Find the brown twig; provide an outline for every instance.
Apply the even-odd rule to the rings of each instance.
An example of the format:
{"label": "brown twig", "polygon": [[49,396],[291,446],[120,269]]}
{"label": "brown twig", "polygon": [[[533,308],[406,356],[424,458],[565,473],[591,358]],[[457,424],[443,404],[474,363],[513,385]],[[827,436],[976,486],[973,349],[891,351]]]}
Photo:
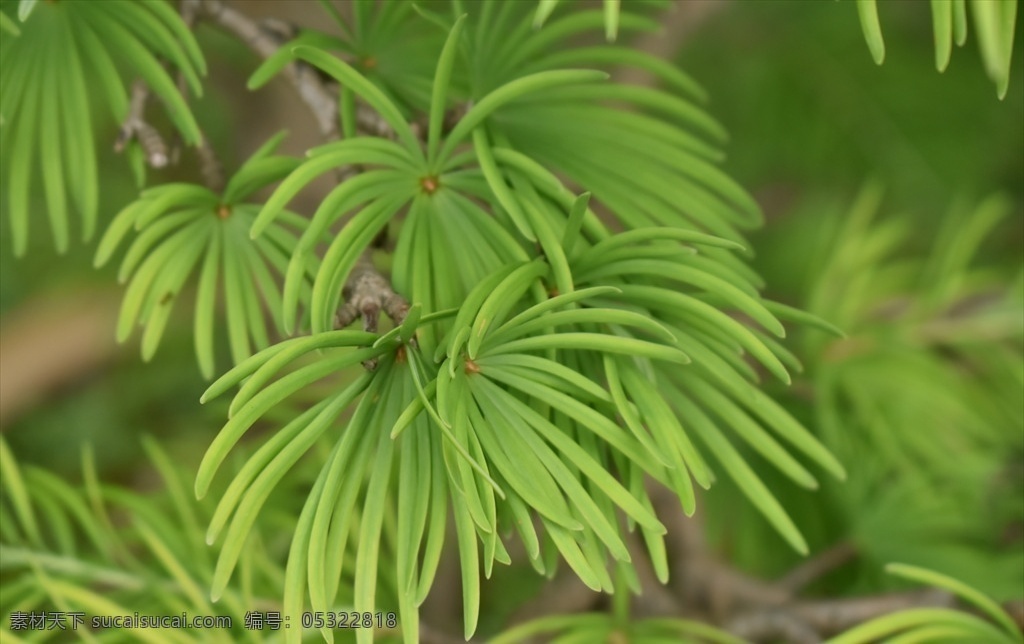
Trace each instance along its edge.
{"label": "brown twig", "polygon": [[205,134],[196,148],[196,152],[199,162],[200,173],[206,186],[212,191],[219,194],[225,188],[225,177],[222,163],[211,146],[208,139]]}
{"label": "brown twig", "polygon": [[168,147],[155,128],[145,121],[144,114],[149,95],[149,88],[143,81],[137,80],[132,84],[129,112],[121,126],[114,144],[114,150],[120,154],[132,140],[137,140],[145,153],[146,162],[153,168],[163,168],[169,163]]}
{"label": "brown twig", "polygon": [[75,290],[45,293],[0,316],[0,430],[3,430],[61,386],[85,378],[115,356],[120,349],[111,331],[118,317],[118,297],[116,293],[79,288]]}
{"label": "brown twig", "polygon": [[776,583],[792,595],[797,593],[808,585],[826,574],[856,558],[858,553],[852,543],[844,541],[821,552],[794,568]]}
{"label": "brown twig", "polygon": [[180,0],[179,12],[182,20],[189,29],[193,29],[202,10],[202,0]]}
{"label": "brown twig", "polygon": [[[131,140],[138,140],[144,151],[146,160],[151,167],[160,168],[166,167],[170,163],[177,163],[181,144],[180,135],[176,132],[169,147],[157,130],[145,121],[144,114],[150,94],[150,90],[147,84],[140,80],[136,80],[132,87],[129,113],[122,125],[114,146],[116,152],[122,152]],[[200,173],[206,186],[217,193],[224,188],[225,179],[222,165],[209,143],[204,132],[202,138],[196,149],[199,161]],[[200,0],[182,0],[180,7],[180,14],[184,23],[190,28],[194,27],[201,9]],[[180,70],[176,76],[176,86],[180,94],[184,97],[188,95],[188,88],[184,74]]]}
{"label": "brown twig", "polygon": [[460,637],[452,636],[426,623],[421,619],[418,626],[419,632],[419,641],[423,644],[466,644],[466,640]]}
{"label": "brown twig", "polygon": [[819,600],[798,602],[786,607],[786,611],[800,619],[823,635],[831,635],[878,617],[901,610],[922,607],[955,607],[955,599],[949,592],[933,589],[924,590],[867,597],[854,597],[830,600]]}
{"label": "brown twig", "polygon": [[767,607],[781,605],[790,599],[790,594],[784,589],[746,574],[718,560],[705,543],[700,511],[690,518],[684,515],[674,494],[659,485],[651,484],[648,489],[659,517],[673,538],[666,543],[670,562],[670,586],[688,609],[720,623],[744,607]]}
{"label": "brown twig", "polygon": [[1020,630],[1024,630],[1024,598],[1022,598],[1003,602],[1002,607],[1007,613]]}
{"label": "brown twig", "polygon": [[[659,21],[661,26],[659,30],[641,35],[629,45],[632,49],[645,52],[661,59],[673,60],[686,40],[709,20],[729,6],[728,0],[676,0],[669,10],[663,12]],[[616,83],[647,86],[653,86],[657,84],[655,75],[646,69],[635,67],[623,67],[613,71],[612,81]]]}
{"label": "brown twig", "polygon": [[[226,182],[223,165],[210,143],[208,138],[204,132],[196,151],[199,162],[199,169],[205,185],[213,191],[218,193],[222,191]],[[189,29],[194,28],[202,12],[202,0],[181,0],[179,10],[182,20]],[[177,78],[177,86],[182,96],[187,96],[188,88],[184,74],[179,71]]]}
{"label": "brown twig", "polygon": [[[648,490],[657,512],[672,538],[667,543],[672,573],[670,588],[680,600],[680,614],[719,625],[747,641],[756,642],[786,641],[797,644],[815,642],[878,617],[901,610],[922,607],[958,608],[955,597],[945,591],[932,589],[872,596],[822,600],[801,599],[796,596],[807,585],[857,556],[856,548],[848,542],[840,542],[799,565],[775,582],[765,581],[749,575],[718,559],[705,542],[699,513],[685,518],[674,495],[659,485],[649,485]],[[1004,606],[1010,613],[1024,616],[1024,604]],[[959,606],[962,610],[973,612],[969,606]]]}
{"label": "brown twig", "polygon": [[678,598],[665,586],[661,584],[657,577],[646,548],[641,539],[636,532],[625,532],[624,536],[638,580],[641,594],[632,600],[631,613],[638,618],[661,616],[677,616],[683,612],[684,608]]}
{"label": "brown twig", "polygon": [[809,625],[798,617],[787,611],[776,609],[762,609],[742,613],[728,622],[725,629],[746,641],[753,642],[767,642],[782,641],[791,644],[816,644],[821,641],[819,634]]}
{"label": "brown twig", "polygon": [[602,598],[601,594],[590,589],[570,570],[563,570],[550,582],[544,585],[538,594],[518,608],[509,620],[509,624],[517,624],[548,615],[567,614],[587,611],[595,608]]}

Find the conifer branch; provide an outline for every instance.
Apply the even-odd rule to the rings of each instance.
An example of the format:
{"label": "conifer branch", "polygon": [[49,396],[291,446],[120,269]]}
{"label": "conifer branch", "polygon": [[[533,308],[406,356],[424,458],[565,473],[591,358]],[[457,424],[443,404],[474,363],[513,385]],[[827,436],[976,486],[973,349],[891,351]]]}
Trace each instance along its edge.
{"label": "conifer branch", "polygon": [[[131,140],[137,140],[143,149],[147,165],[157,169],[163,168],[170,164],[176,164],[180,153],[180,134],[176,133],[169,147],[157,130],[145,120],[144,114],[151,93],[147,84],[141,80],[137,80],[132,84],[129,112],[122,125],[114,145],[115,152],[121,153]],[[206,186],[216,192],[221,191],[226,183],[222,165],[204,132],[202,138],[196,149],[201,175]],[[200,0],[183,0],[180,7],[180,13],[182,20],[189,28],[193,28],[201,9]],[[184,74],[179,70],[176,76],[176,86],[179,93],[184,97],[189,93]]]}
{"label": "conifer branch", "polygon": [[[380,311],[384,312],[395,324],[401,324],[409,308],[408,302],[393,290],[389,279],[376,270],[368,254],[360,258],[343,290],[345,301],[336,318],[337,327],[343,328],[362,316],[364,329],[376,332]],[[220,0],[190,0],[200,4],[203,14],[222,28],[236,36],[264,59],[276,52],[284,41],[294,35],[295,28],[279,21],[257,21]],[[284,73],[316,119],[322,137],[327,141],[339,138],[337,85],[322,78],[315,69],[296,60],[285,67]],[[361,102],[357,107],[356,120],[357,131],[362,134],[386,138],[395,138],[395,132],[378,113]],[[468,110],[468,104],[460,103],[449,109],[444,118],[444,129],[449,131]],[[421,138],[426,135],[425,117],[413,122],[413,131]],[[339,171],[338,180],[342,181],[359,169],[346,167]]]}
{"label": "conifer branch", "polygon": [[[364,254],[350,276],[344,290],[345,305],[337,312],[336,322],[340,329],[362,316],[365,330],[376,331],[380,312],[384,312],[397,325],[403,321],[409,307],[408,302],[394,291],[388,279],[376,270],[368,254]],[[225,30],[236,36],[264,59],[274,54],[283,43],[295,35],[296,27],[280,21],[258,21],[219,0],[188,0],[187,4],[198,4],[204,15]],[[316,119],[322,138],[327,141],[339,138],[338,117],[338,85],[320,76],[316,69],[299,61],[294,61],[284,68],[285,75]],[[358,103],[356,113],[356,129],[360,134],[392,139],[396,136],[392,127],[370,106]],[[446,110],[442,130],[447,133],[471,108],[471,102],[461,102]],[[421,139],[425,138],[427,115],[422,115],[411,123],[414,134]],[[337,171],[339,183],[361,169],[347,165]],[[205,178],[208,165],[200,149]],[[366,366],[372,369],[376,361],[371,361]]]}

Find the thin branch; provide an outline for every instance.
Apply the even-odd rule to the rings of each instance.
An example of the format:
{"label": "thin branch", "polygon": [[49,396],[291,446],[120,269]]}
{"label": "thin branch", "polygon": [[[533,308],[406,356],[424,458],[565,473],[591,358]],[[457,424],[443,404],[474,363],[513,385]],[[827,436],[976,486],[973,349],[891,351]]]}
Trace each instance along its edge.
{"label": "thin branch", "polygon": [[794,568],[777,582],[779,586],[794,595],[811,583],[835,569],[840,567],[856,558],[858,554],[852,543],[844,541],[821,552]]}
{"label": "thin branch", "polygon": [[85,289],[72,292],[57,291],[41,294],[0,316],[0,432],[9,427],[24,413],[46,399],[46,395],[68,384],[88,378],[119,352],[119,346],[110,330],[115,325],[118,314],[118,293]]}
{"label": "thin branch", "polygon": [[179,10],[182,20],[189,29],[193,29],[202,10],[202,0],[181,0]]}
{"label": "thin branch", "polygon": [[888,594],[877,596],[799,602],[787,607],[786,610],[806,623],[822,634],[834,634],[878,617],[901,610],[925,607],[938,607],[953,608],[956,604],[955,598],[948,592],[935,589],[927,589],[911,592]]}
{"label": "thin branch", "polygon": [[451,636],[425,622],[421,619],[418,626],[419,632],[419,641],[423,644],[466,644],[466,640],[461,637]]}
{"label": "thin branch", "polygon": [[541,588],[540,592],[524,603],[516,610],[508,621],[509,625],[521,624],[543,616],[584,612],[594,609],[601,600],[603,595],[590,589],[570,570],[563,570]]}
{"label": "thin branch", "polygon": [[[121,153],[130,141],[137,140],[143,149],[147,163],[154,168],[164,168],[170,163],[176,163],[180,153],[181,142],[179,133],[175,133],[171,146],[167,145],[157,130],[145,120],[144,114],[150,95],[150,90],[147,84],[140,80],[136,80],[132,87],[129,113],[122,125],[114,146],[116,152]],[[226,184],[222,165],[209,143],[208,138],[202,132],[202,138],[197,148],[197,153],[201,175],[206,186],[215,192],[220,192]],[[201,9],[201,0],[182,0],[180,7],[180,14],[183,21],[189,28],[193,28]],[[176,76],[176,86],[182,96],[188,96],[188,87],[183,73],[179,71]]]}
{"label": "thin branch", "polygon": [[196,153],[199,160],[199,169],[205,185],[212,191],[218,194],[222,192],[225,186],[225,177],[222,163],[210,144],[208,139],[204,134],[199,144],[196,148]]}
{"label": "thin branch", "polygon": [[[223,165],[210,143],[204,131],[201,140],[195,151],[199,160],[199,169],[205,185],[213,191],[219,193],[223,190],[226,180]],[[190,29],[194,29],[197,22],[202,12],[202,0],[181,0],[179,11],[183,22]],[[188,88],[184,73],[179,71],[177,75],[177,83],[178,89],[182,96],[187,96]]]}
{"label": "thin branch", "polygon": [[[707,22],[729,6],[729,0],[676,0],[667,11],[662,12],[659,19],[660,26],[658,30],[643,34],[628,45],[634,50],[644,52],[664,60],[673,60],[685,42]],[[648,70],[637,67],[623,67],[613,71],[612,83],[651,86],[658,84],[655,75]]]}
{"label": "thin branch", "polygon": [[821,639],[815,629],[796,616],[784,610],[772,609],[763,609],[755,611],[747,612],[732,619],[726,626],[726,630],[746,641],[753,642],[767,642],[782,641],[791,644],[817,644]]}
{"label": "thin branch", "polygon": [[114,144],[115,152],[121,153],[132,140],[137,140],[145,153],[146,162],[153,168],[164,168],[168,163],[170,158],[167,145],[155,128],[145,121],[144,114],[149,95],[149,88],[143,81],[137,80],[132,84],[129,112],[121,126],[118,136]]}
{"label": "thin branch", "polygon": [[[841,542],[796,567],[775,582],[765,581],[749,575],[718,559],[705,540],[699,511],[692,517],[684,516],[673,494],[660,485],[649,482],[647,487],[657,514],[666,527],[671,538],[667,542],[672,575],[670,589],[681,601],[680,613],[708,622],[716,623],[745,640],[756,642],[815,642],[881,616],[907,609],[929,607],[945,607],[978,614],[972,607],[961,605],[951,593],[936,589],[837,599],[800,599],[794,596],[809,584],[857,556],[855,547],[847,542]],[[1017,620],[1024,621],[1024,602],[1006,603],[1003,607]]]}
{"label": "thin branch", "polygon": [[665,586],[660,583],[653,568],[646,547],[637,533],[626,531],[623,536],[630,554],[640,587],[640,595],[633,599],[633,614],[638,618],[658,616],[672,616],[682,614],[683,606],[677,597]]}
{"label": "thin branch", "polygon": [[1024,631],[1024,598],[1021,599],[1009,600],[1002,603],[1002,608],[1006,611],[1018,628]]}
{"label": "thin branch", "polygon": [[396,135],[395,131],[379,113],[368,105],[359,102],[356,107],[356,128],[357,132],[365,135],[390,139],[395,139]]}
{"label": "thin branch", "polygon": [[718,560],[705,543],[700,510],[691,517],[684,515],[674,494],[659,484],[649,483],[648,490],[658,515],[673,538],[667,544],[671,569],[670,585],[685,606],[720,622],[744,607],[767,607],[780,605],[791,599],[789,593],[773,584],[748,575]]}

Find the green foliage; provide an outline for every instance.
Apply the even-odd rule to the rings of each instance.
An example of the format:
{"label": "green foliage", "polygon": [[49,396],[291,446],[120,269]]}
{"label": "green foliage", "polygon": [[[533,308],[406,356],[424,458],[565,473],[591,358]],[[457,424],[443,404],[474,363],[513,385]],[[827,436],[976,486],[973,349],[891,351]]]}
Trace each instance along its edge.
{"label": "green foliage", "polygon": [[[306,225],[305,219],[286,211],[278,214],[281,222],[268,227],[265,236],[252,241],[248,234],[260,206],[245,202],[252,194],[284,177],[299,164],[294,158],[272,155],[283,139],[283,133],[272,138],[241,166],[219,196],[203,186],[184,183],[169,183],[146,190],[114,218],[97,248],[95,266],[105,265],[129,231],[135,230],[139,235],[126,253],[117,277],[123,284],[131,276],[118,323],[118,341],[127,340],[136,324],[145,327],[142,342],[142,358],[147,361],[154,355],[179,295],[195,268],[200,264],[195,309],[195,347],[202,375],[210,379],[214,373],[214,344],[217,292],[223,291],[229,341],[233,362],[241,362],[255,350],[266,348],[270,342],[257,292],[270,310],[281,310],[281,293],[273,272],[283,276],[294,256],[299,239],[292,230],[302,230]],[[309,292],[309,275],[316,267],[307,256],[298,265],[301,271],[293,288]]]}
{"label": "green foliage", "polygon": [[[83,239],[90,239],[96,230],[99,202],[98,176],[92,115],[99,109],[91,88],[98,87],[109,110],[110,123],[120,124],[128,114],[129,102],[124,70],[114,61],[123,61],[167,105],[169,117],[187,143],[196,144],[200,138],[199,129],[182,95],[158,58],[169,60],[196,96],[202,93],[200,75],[205,74],[205,63],[195,39],[174,10],[162,0],[150,0],[114,5],[103,2],[52,2],[38,3],[21,0],[19,5],[20,37],[4,37],[0,46],[0,76],[4,80],[0,112],[0,125],[4,132],[1,156],[5,168],[9,223],[15,254],[24,254],[28,238],[33,184],[41,183],[56,248],[63,253],[69,245],[69,205],[82,216]],[[6,0],[2,7],[13,7],[13,0]],[[5,19],[6,29],[14,27]]]}
{"label": "green foliage", "polygon": [[[343,411],[361,397],[337,445],[339,459],[377,460],[371,475],[349,467],[340,497],[352,508],[365,482],[364,512],[379,522],[378,502],[395,494],[399,510],[399,603],[404,623],[416,623],[415,609],[429,590],[441,527],[423,525],[451,502],[462,561],[466,636],[476,629],[479,545],[486,575],[495,561],[509,563],[498,535],[505,526],[516,526],[537,571],[552,573],[550,554],[557,551],[589,587],[612,591],[604,557],[628,563],[616,511],[641,527],[660,578],[668,578],[660,526],[642,483],[646,474],[674,489],[688,514],[696,507],[692,478],[707,488],[712,475],[695,445],[691,430],[796,549],[807,550],[799,531],[723,432],[728,427],[804,487],[817,487],[816,478],[767,432],[773,432],[838,477],[844,469],[803,427],[750,384],[756,377],[739,356],[748,350],[784,381],[790,380],[776,342],[726,315],[728,309],[741,311],[777,337],[784,328],[757,293],[761,281],[731,252],[742,248],[738,228],[756,225],[760,213],[752,199],[712,164],[723,131],[691,101],[702,94],[689,79],[646,62],[683,94],[608,84],[598,72],[539,69],[523,59],[520,75],[484,93],[472,92],[473,69],[456,62],[461,33],[470,48],[490,42],[472,33],[488,23],[457,19],[438,58],[431,101],[426,151],[384,88],[353,67],[305,44],[294,55],[320,67],[374,108],[396,134],[395,142],[358,136],[317,148],[280,186],[253,223],[258,237],[296,193],[314,177],[350,163],[374,168],[334,189],[314,215],[285,278],[284,318],[294,320],[300,303],[295,282],[321,234],[345,212],[357,211],[329,244],[314,281],[309,306],[313,336],[258,353],[213,385],[207,397],[252,374],[232,404],[233,416],[207,454],[196,481],[199,495],[240,435],[275,403],[348,365],[383,357],[383,365],[289,423],[250,462],[250,479],[236,481],[238,492],[221,501],[227,515],[246,488],[222,551],[214,593],[226,582],[245,534],[268,491]],[[369,244],[401,209],[409,211],[397,237],[393,284],[428,314],[417,328],[379,337],[329,330],[349,273]],[[343,522],[336,538],[328,511],[337,499],[312,495],[306,505],[317,513],[297,539],[311,544],[290,566],[324,560],[317,543],[338,543],[353,528]],[[360,524],[355,582],[370,611],[378,578],[379,523]],[[631,232],[613,235],[558,177],[561,171],[602,202]],[[315,608],[330,604],[341,560],[331,567],[309,571],[309,594]],[[416,486],[390,473],[393,460],[411,459],[413,449],[432,483]],[[440,140],[440,114],[453,95],[474,101],[464,117]],[[646,57],[599,48],[557,62],[633,62]],[[307,351],[340,347],[270,385],[272,375]],[[646,111],[627,114],[594,100],[622,100]],[[690,354],[701,356],[690,374],[658,365],[690,363]],[[535,514],[546,528],[539,537],[530,524]],[[457,154],[457,145],[472,137],[473,148]],[[652,378],[669,402],[651,393]],[[644,182],[621,170],[644,172]],[[469,60],[487,59],[470,49]],[[607,473],[613,465],[623,483]]]}
{"label": "green foliage", "polygon": [[[1017,547],[1003,541],[1005,526],[1024,518],[1018,486],[1010,482],[1024,452],[1020,427],[1024,425],[1024,409],[1018,404],[1024,376],[1020,367],[1024,350],[1024,304],[1019,281],[1008,283],[1006,269],[981,262],[977,256],[984,241],[1009,213],[1005,197],[992,197],[971,208],[958,203],[926,237],[910,214],[880,215],[881,190],[874,184],[864,189],[852,206],[810,207],[794,216],[793,223],[821,244],[816,252],[796,259],[788,268],[805,277],[797,305],[839,324],[847,333],[839,340],[817,332],[800,335],[798,354],[810,357],[795,385],[814,396],[809,400],[787,393],[780,402],[814,428],[817,438],[844,464],[858,472],[842,485],[826,484],[821,495],[811,496],[773,480],[773,489],[786,506],[801,507],[813,541],[822,545],[850,537],[865,560],[850,583],[854,589],[881,584],[876,572],[885,562],[897,559],[932,568],[968,581],[1001,598],[1014,597],[1024,570],[1024,558]],[[749,561],[763,561],[773,546],[768,526],[758,526],[741,517],[713,518],[716,539],[737,540]],[[726,489],[710,495],[709,502],[731,504],[737,493]]]}
{"label": "green foliage", "polygon": [[[4,583],[0,604],[5,614],[43,610],[49,605],[65,612],[82,611],[88,616],[147,615],[217,615],[231,617],[233,629],[194,628],[189,624],[180,629],[127,629],[119,633],[124,640],[152,642],[209,642],[262,641],[259,632],[242,630],[245,613],[262,602],[265,611],[279,602],[277,592],[283,572],[274,562],[275,557],[258,538],[250,539],[241,565],[245,573],[214,608],[206,593],[214,568],[200,528],[210,515],[191,498],[184,481],[191,475],[181,467],[152,439],[143,439],[144,448],[166,487],[161,493],[139,494],[99,482],[91,449],[82,451],[84,482],[75,487],[42,467],[17,464],[5,440],[0,439],[0,461],[4,493],[0,500],[0,550]],[[12,632],[7,618],[0,632],[5,640],[18,641],[25,631]],[[77,632],[90,641],[100,640],[82,625]],[[32,636],[45,635],[46,631],[28,632]]]}
{"label": "green foliage", "polygon": [[[999,99],[1005,98],[1011,78],[1010,73],[1018,3],[1014,0],[931,0],[930,4],[933,22],[936,68],[941,72],[945,71],[950,61],[953,43],[963,47],[968,37],[968,6],[986,71],[991,80],[996,83]],[[885,56],[885,47],[877,9],[878,0],[857,0],[857,8],[863,32],[873,59],[879,65],[883,63]]]}
{"label": "green foliage", "polygon": [[14,36],[20,35],[20,30],[14,20],[13,20],[4,13],[0,11],[0,29]]}
{"label": "green foliage", "polygon": [[[304,610],[397,611],[404,642],[421,641],[419,610],[434,585],[446,542],[458,548],[465,638],[478,631],[483,581],[520,551],[533,571],[551,578],[563,561],[588,588],[613,595],[612,613],[545,617],[498,635],[503,643],[541,634],[563,641],[736,641],[731,635],[692,620],[630,618],[624,609],[638,584],[628,533],[639,532],[658,582],[668,582],[670,555],[648,486],[671,489],[687,517],[705,503],[712,530],[775,562],[781,540],[801,556],[827,538],[855,538],[868,578],[891,544],[918,551],[917,564],[951,556],[963,577],[996,570],[998,597],[1024,558],[990,550],[1003,521],[1023,519],[1012,499],[982,526],[956,509],[990,501],[999,476],[1023,450],[1021,410],[1024,276],[1007,290],[1004,270],[971,263],[981,243],[1009,211],[1000,196],[952,212],[927,253],[910,218],[876,219],[879,191],[867,188],[848,214],[801,220],[815,244],[786,246],[809,278],[797,307],[767,299],[748,236],[765,222],[758,204],[722,167],[726,129],[706,112],[707,92],[673,64],[612,42],[619,35],[658,28],[646,5],[606,0],[598,11],[549,0],[531,2],[353,2],[345,11],[321,2],[334,32],[300,29],[249,76],[248,88],[259,89],[280,73],[314,74],[337,96],[337,130],[299,159],[275,154],[285,135],[266,141],[219,190],[182,181],[147,188],[114,216],[96,250],[95,265],[104,266],[134,231],[117,276],[127,286],[116,333],[122,342],[142,325],[142,359],[154,357],[181,296],[194,296],[192,333],[201,374],[216,375],[215,329],[225,326],[232,366],[208,387],[202,403],[234,391],[225,422],[196,469],[193,502],[180,471],[152,440],[145,447],[169,487],[164,499],[100,485],[88,456],[83,493],[40,468],[20,465],[1,439],[4,610],[27,610],[47,604],[119,615],[142,584],[150,589],[135,611],[234,615],[236,626],[255,601],[271,604],[295,621]],[[26,249],[35,156],[58,249],[68,247],[67,192],[88,237],[97,224],[99,202],[91,92],[102,89],[117,124],[127,117],[126,74],[138,75],[162,102],[187,143],[204,140],[171,76],[177,72],[197,96],[205,64],[190,30],[168,4],[157,0],[120,4],[21,1],[16,25],[12,1],[3,3],[3,149],[15,252]],[[940,574],[896,567],[904,576],[947,588],[975,605],[998,625],[952,610],[909,612],[866,624],[836,640],[855,642],[897,633],[900,642],[940,636],[1015,638],[991,600]],[[384,246],[392,287],[412,305],[391,329],[334,329],[356,267]],[[1016,2],[972,8],[986,69],[1006,94]],[[938,65],[945,68],[953,36],[963,44],[965,2],[933,2]],[[287,209],[317,179],[333,175],[338,181],[308,219]],[[885,51],[873,0],[857,4],[872,53],[880,63]],[[609,70],[636,67],[656,78],[655,88],[612,82]],[[795,383],[814,397],[808,404],[782,389]],[[282,638],[301,642],[304,629],[290,628]],[[742,536],[730,535],[728,523],[743,519]],[[359,629],[355,640],[369,643],[374,629]],[[114,512],[128,516],[127,528],[115,528]]]}
{"label": "green foliage", "polygon": [[[605,31],[605,36],[608,41],[614,41],[617,37],[621,4],[620,0],[603,0]],[[539,0],[538,6],[534,19],[534,27],[541,27],[549,17],[555,10],[558,5],[560,0]],[[666,5],[667,3],[657,0],[645,0],[653,4]]]}
{"label": "green foliage", "polygon": [[[823,397],[817,424],[828,444],[851,460],[871,455],[881,468],[904,472],[942,472],[942,480],[964,469],[955,467],[965,453],[1004,452],[1007,445],[1019,441],[1010,428],[1024,421],[1024,412],[1007,404],[1005,394],[1024,385],[1012,356],[1019,356],[1024,338],[1024,312],[1020,294],[971,261],[984,237],[1009,213],[1006,199],[992,197],[973,209],[956,208],[939,229],[930,252],[913,257],[905,255],[913,232],[907,217],[875,221],[880,196],[877,190],[865,190],[838,230],[822,235],[834,243],[807,267],[818,278],[807,296],[807,308],[841,325],[850,337],[827,347],[817,338],[809,346],[821,358],[816,368],[816,391]],[[927,433],[897,429],[914,424],[930,428]]]}
{"label": "green foliage", "polygon": [[[849,494],[865,548],[882,559],[900,556],[985,581],[993,591],[1012,592],[1012,579],[1024,573],[1024,559],[1010,549],[989,547],[967,567],[980,572],[954,568],[956,560],[966,563],[958,544],[978,540],[992,544],[998,538],[1001,524],[1020,512],[1004,506],[984,524],[951,509],[980,503],[992,508],[993,485],[1024,451],[1020,428],[1024,423],[1024,410],[1013,402],[1024,386],[1021,358],[1024,353],[1024,305],[1021,290],[972,260],[984,238],[1009,211],[1005,199],[993,196],[972,209],[956,205],[938,228],[928,252],[907,253],[914,231],[908,217],[875,220],[880,197],[878,190],[865,190],[837,229],[821,237],[834,240],[807,269],[818,278],[807,295],[806,308],[841,324],[850,337],[825,347],[820,339],[808,338],[808,354],[821,356],[809,369],[818,397],[815,424],[824,443],[845,462],[872,461],[858,484],[838,493]],[[892,541],[894,529],[921,536]],[[898,543],[904,552],[891,552]]]}

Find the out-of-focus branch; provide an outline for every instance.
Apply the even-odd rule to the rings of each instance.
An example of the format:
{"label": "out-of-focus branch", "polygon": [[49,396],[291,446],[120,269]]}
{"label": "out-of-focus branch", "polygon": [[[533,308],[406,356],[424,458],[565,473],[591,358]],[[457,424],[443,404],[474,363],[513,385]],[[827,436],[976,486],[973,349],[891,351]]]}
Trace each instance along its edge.
{"label": "out-of-focus branch", "polygon": [[824,575],[856,558],[858,552],[852,543],[844,541],[817,554],[793,569],[778,581],[777,584],[791,594],[795,594]]}
{"label": "out-of-focus branch", "polygon": [[204,183],[210,190],[216,193],[220,193],[225,188],[225,178],[222,163],[210,144],[204,132],[203,138],[200,143],[196,148],[196,153],[199,163],[199,170]]}
{"label": "out-of-focus branch", "polygon": [[768,609],[743,613],[728,622],[725,629],[746,641],[755,642],[765,642],[780,641],[792,644],[816,644],[821,641],[819,634],[808,624],[788,611],[775,609]]}
{"label": "out-of-focus branch", "polygon": [[800,619],[823,635],[831,635],[881,616],[905,609],[931,607],[955,607],[955,599],[950,593],[935,589],[926,589],[918,591],[863,597],[852,597],[830,600],[820,600],[796,602],[785,607],[786,611]]}
{"label": "out-of-focus branch", "polygon": [[542,616],[583,612],[593,609],[601,599],[601,595],[589,588],[569,569],[559,574],[550,582],[543,587],[537,595],[519,607],[509,620],[511,624],[523,623]]}
{"label": "out-of-focus branch", "polygon": [[27,302],[0,319],[0,428],[4,428],[52,391],[67,383],[75,381],[115,355],[118,346],[112,331],[119,311],[116,293],[87,291],[76,294],[52,294]]}

